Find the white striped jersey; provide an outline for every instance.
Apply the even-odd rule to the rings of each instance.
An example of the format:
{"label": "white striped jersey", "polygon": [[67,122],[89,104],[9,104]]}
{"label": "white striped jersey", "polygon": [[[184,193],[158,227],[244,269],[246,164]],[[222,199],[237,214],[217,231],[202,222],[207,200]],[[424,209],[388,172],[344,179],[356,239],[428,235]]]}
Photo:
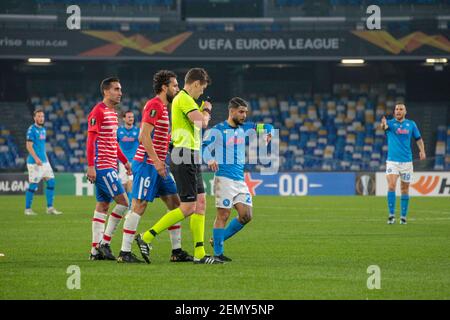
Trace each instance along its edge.
{"label": "white striped jersey", "polygon": [[[154,126],[154,129],[152,133],[152,140],[155,151],[159,159],[164,162],[167,156],[169,139],[169,121],[168,110],[159,97],[155,97],[147,102],[142,112],[141,133],[143,123],[148,123]],[[142,162],[146,160],[148,164],[153,164],[152,159],[148,155],[143,144],[140,143],[135,155],[134,160]]]}
{"label": "white striped jersey", "polygon": [[97,138],[95,144],[95,168],[99,170],[112,168],[117,170],[118,150],[117,136],[118,122],[118,117],[116,111],[107,107],[102,101],[93,108],[88,117],[88,132],[97,132]]}

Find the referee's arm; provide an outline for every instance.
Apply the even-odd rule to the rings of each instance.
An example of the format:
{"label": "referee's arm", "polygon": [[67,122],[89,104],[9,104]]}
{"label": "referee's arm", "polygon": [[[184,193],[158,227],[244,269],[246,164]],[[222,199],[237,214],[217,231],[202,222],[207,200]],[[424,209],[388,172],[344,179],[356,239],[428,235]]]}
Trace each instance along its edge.
{"label": "referee's arm", "polygon": [[211,110],[212,106],[209,102],[205,102],[203,105],[203,110],[200,112],[199,110],[195,109],[186,114],[187,115],[191,122],[198,127],[204,129],[208,127],[209,122],[211,118]]}

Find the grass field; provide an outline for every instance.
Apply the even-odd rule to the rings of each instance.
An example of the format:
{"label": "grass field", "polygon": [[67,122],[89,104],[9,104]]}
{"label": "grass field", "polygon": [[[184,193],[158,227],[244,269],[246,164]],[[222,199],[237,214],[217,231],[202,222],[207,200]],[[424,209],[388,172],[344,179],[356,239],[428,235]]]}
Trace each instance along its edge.
{"label": "grass field", "polygon": [[[50,216],[44,213],[44,196],[37,196],[33,207],[39,216],[23,216],[24,197],[3,195],[0,199],[1,216],[0,229],[0,250],[5,256],[0,258],[0,299],[282,299],[450,299],[450,200],[445,198],[415,198],[411,200],[408,225],[386,225],[386,206],[384,198],[370,197],[279,197],[260,196],[254,198],[254,220],[237,235],[226,242],[225,253],[234,260],[224,265],[201,265],[169,263],[170,244],[167,232],[162,233],[153,244],[152,265],[124,265],[109,261],[88,261],[91,237],[91,219],[95,201],[92,197],[58,196],[55,207],[65,212],[62,216]],[[140,224],[139,231],[146,229],[166,211],[159,200],[150,206]],[[81,290],[67,290],[66,283],[69,276],[66,272],[69,265],[78,265],[81,271]],[[381,272],[381,289],[369,290],[367,286],[369,265],[379,265]],[[188,221],[183,222],[183,247],[193,253]],[[215,212],[211,204],[207,210],[206,239],[210,237]],[[112,243],[113,253],[118,254],[122,237],[121,226]],[[207,252],[213,251],[207,244]],[[214,198],[208,197],[209,205]]]}

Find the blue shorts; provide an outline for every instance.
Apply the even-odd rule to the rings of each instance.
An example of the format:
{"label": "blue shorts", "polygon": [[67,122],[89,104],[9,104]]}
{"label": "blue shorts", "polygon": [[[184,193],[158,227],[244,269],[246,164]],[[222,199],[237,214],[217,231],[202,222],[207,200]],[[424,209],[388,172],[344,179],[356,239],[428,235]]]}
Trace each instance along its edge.
{"label": "blue shorts", "polygon": [[155,197],[177,194],[176,185],[168,169],[166,178],[161,177],[154,166],[145,162],[141,162],[133,160],[132,165],[133,179],[132,194],[132,198],[152,202]]}
{"label": "blue shorts", "polygon": [[110,203],[113,199],[115,197],[125,192],[121,182],[118,176],[117,170],[111,168],[109,169],[96,170],[96,179],[95,183],[96,189],[96,198],[98,202],[105,202]]}

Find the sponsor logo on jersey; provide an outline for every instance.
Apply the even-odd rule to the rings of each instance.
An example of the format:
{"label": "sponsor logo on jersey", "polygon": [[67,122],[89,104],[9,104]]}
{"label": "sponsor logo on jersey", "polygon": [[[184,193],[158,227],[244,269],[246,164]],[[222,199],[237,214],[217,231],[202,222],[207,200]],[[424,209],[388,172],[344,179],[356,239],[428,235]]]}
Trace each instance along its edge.
{"label": "sponsor logo on jersey", "polygon": [[409,134],[409,130],[407,129],[398,128],[396,131],[397,134]]}

